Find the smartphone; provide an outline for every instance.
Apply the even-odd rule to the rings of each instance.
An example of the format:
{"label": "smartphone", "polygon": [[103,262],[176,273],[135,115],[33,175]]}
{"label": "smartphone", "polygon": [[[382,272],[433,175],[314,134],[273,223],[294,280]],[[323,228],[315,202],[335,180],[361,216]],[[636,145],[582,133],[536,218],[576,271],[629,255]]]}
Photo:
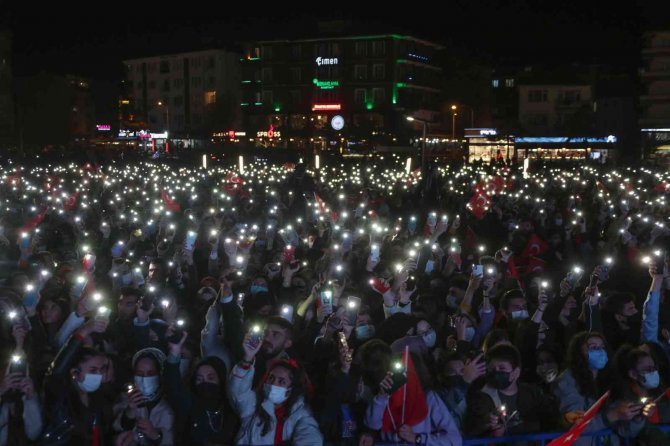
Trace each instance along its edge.
{"label": "smartphone", "polygon": [[653,252],[652,261],[656,267],[657,274],[663,274],[665,269],[666,261],[665,257],[665,253],[664,251],[659,249]]}
{"label": "smartphone", "polygon": [[296,248],[291,245],[287,245],[284,249],[283,254],[283,261],[285,264],[289,264],[294,261],[295,249]]}
{"label": "smartphone", "polygon": [[346,323],[351,326],[356,326],[357,318],[361,303],[361,299],[357,297],[353,296],[349,296],[347,300],[346,309]]}
{"label": "smartphone", "polygon": [[9,369],[9,373],[18,373],[26,376],[27,369],[27,365],[26,360],[24,356],[19,354],[13,354],[10,362]]}
{"label": "smartphone", "polygon": [[166,338],[166,342],[173,344],[178,344],[181,340],[183,336],[184,330],[186,324],[184,319],[177,319],[172,335]]}
{"label": "smartphone", "polygon": [[319,292],[319,296],[320,302],[321,307],[327,308],[328,314],[332,314],[333,308],[332,306],[333,302],[333,294],[332,290],[328,289],[324,289]]}
{"label": "smartphone", "polygon": [[406,289],[407,291],[411,291],[415,289],[416,287],[417,280],[415,276],[411,275],[407,277],[406,284]]}
{"label": "smartphone", "polygon": [[96,312],[95,319],[100,320],[107,319],[109,318],[110,310],[108,307],[104,306],[99,306]]}
{"label": "smartphone", "polygon": [[197,233],[194,231],[188,231],[184,244],[184,249],[188,251],[192,251],[194,250],[194,246],[197,238]]}
{"label": "smartphone", "polygon": [[581,278],[583,273],[581,269],[582,268],[576,267],[574,269],[567,274],[566,278],[571,287],[574,288],[577,284]]}
{"label": "smartphone", "polygon": [[402,359],[398,358],[392,361],[391,369],[392,379],[392,386],[389,392],[391,395],[407,382],[407,378],[405,368]]}
{"label": "smartphone", "polygon": [[141,309],[148,312],[155,303],[155,296],[147,294],[145,294],[139,299],[140,301],[140,305]]}
{"label": "smartphone", "polygon": [[96,260],[96,256],[93,254],[86,254],[84,257],[82,266],[89,273],[94,271],[95,264]]}
{"label": "smartphone", "polygon": [[473,264],[472,267],[472,275],[479,278],[483,277],[484,272],[483,267],[482,265],[478,264]]}
{"label": "smartphone", "polygon": [[379,260],[380,252],[380,248],[378,244],[372,244],[371,247],[370,256],[370,260],[373,262],[378,262]]}
{"label": "smartphone", "polygon": [[292,306],[288,305],[284,304],[286,305],[282,305],[280,312],[280,316],[290,322],[293,322],[293,314],[294,310]]}
{"label": "smartphone", "polygon": [[491,277],[495,278],[497,275],[497,270],[495,266],[490,264],[482,268],[484,269],[483,273],[485,277]]}
{"label": "smartphone", "polygon": [[428,274],[432,273],[434,270],[435,262],[431,259],[426,262],[424,270],[425,273]]}
{"label": "smartphone", "polygon": [[22,302],[24,306],[28,307],[32,307],[36,305],[38,300],[38,295],[39,295],[37,287],[33,284],[29,283],[27,285],[24,293]]}
{"label": "smartphone", "polygon": [[431,228],[436,226],[437,222],[437,214],[433,212],[428,215],[427,221],[427,225],[431,227]]}
{"label": "smartphone", "polygon": [[75,299],[80,299],[85,288],[88,282],[88,277],[81,275],[76,277],[75,282],[71,289],[70,295]]}
{"label": "smartphone", "polygon": [[249,331],[250,335],[250,341],[254,348],[258,346],[262,341],[263,335],[263,330],[261,326],[257,324],[254,324]]}

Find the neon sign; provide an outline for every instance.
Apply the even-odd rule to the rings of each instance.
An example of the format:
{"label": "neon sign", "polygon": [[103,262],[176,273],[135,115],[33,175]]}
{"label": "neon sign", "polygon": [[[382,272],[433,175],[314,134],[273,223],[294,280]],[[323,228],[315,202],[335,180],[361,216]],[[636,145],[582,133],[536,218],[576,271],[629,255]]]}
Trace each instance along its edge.
{"label": "neon sign", "polygon": [[333,89],[340,86],[339,81],[335,80],[336,81],[320,81],[316,78],[313,79],[313,84],[317,87],[321,89],[326,90]]}
{"label": "neon sign", "polygon": [[111,125],[101,124],[97,124],[96,127],[98,131],[110,131],[111,129]]}
{"label": "neon sign", "polygon": [[327,58],[317,57],[315,61],[317,65],[317,66],[328,65],[338,65],[338,58]]}
{"label": "neon sign", "polygon": [[312,108],[312,111],[336,111],[341,110],[341,104],[314,104]]}
{"label": "neon sign", "polygon": [[260,138],[265,137],[270,138],[277,137],[281,137],[281,135],[280,131],[276,131],[275,132],[274,127],[271,123],[269,130],[265,131],[258,131],[257,133],[257,137]]}

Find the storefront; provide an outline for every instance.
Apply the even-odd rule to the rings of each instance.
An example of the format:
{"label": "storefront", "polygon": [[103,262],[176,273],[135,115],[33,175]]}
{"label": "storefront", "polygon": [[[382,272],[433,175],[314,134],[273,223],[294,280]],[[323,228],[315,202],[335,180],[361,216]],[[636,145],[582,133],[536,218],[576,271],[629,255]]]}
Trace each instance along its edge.
{"label": "storefront", "polygon": [[496,128],[465,128],[466,147],[468,158],[468,162],[473,162],[481,160],[485,162],[490,162],[500,157],[507,159],[514,156],[514,136],[499,136]]}

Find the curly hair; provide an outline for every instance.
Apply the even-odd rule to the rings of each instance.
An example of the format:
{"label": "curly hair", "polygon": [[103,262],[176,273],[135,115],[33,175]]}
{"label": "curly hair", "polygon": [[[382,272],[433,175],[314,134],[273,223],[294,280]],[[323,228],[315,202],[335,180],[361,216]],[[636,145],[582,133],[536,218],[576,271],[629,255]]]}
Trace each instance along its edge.
{"label": "curly hair", "polygon": [[596,332],[580,332],[573,337],[568,348],[567,359],[568,368],[571,372],[577,384],[577,388],[582,395],[592,398],[598,398],[603,389],[607,388],[607,380],[609,376],[609,364],[602,370],[598,374],[595,380],[586,360],[582,352],[582,348],[590,338],[595,337],[601,339],[607,348],[605,337],[601,334]]}

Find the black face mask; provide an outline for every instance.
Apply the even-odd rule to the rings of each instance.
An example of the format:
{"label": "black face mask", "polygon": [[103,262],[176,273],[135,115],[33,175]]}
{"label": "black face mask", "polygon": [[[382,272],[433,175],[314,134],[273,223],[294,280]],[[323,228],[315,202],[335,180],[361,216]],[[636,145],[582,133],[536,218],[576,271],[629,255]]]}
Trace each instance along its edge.
{"label": "black face mask", "polygon": [[218,384],[207,382],[203,382],[196,385],[196,392],[198,397],[202,402],[205,407],[212,407],[216,406],[219,400],[221,389],[220,383]]}
{"label": "black face mask", "polygon": [[510,377],[510,372],[497,371],[487,373],[487,383],[492,387],[499,390],[504,389],[510,386],[511,382]]}
{"label": "black face mask", "polygon": [[450,375],[445,377],[445,386],[449,388],[453,388],[458,387],[466,383],[461,375]]}

